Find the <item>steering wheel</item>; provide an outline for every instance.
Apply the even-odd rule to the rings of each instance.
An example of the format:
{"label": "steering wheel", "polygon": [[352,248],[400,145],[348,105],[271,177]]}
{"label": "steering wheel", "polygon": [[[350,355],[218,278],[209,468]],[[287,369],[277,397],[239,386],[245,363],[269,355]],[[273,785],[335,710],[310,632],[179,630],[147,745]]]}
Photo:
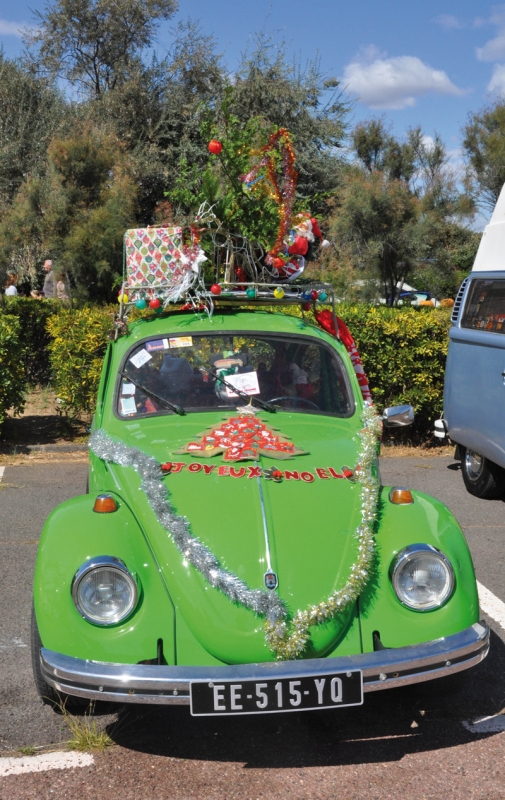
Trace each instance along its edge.
{"label": "steering wheel", "polygon": [[294,409],[298,407],[299,403],[303,403],[317,410],[320,410],[319,406],[315,403],[305,398],[296,396],[282,396],[273,399],[269,399],[267,402],[274,404],[282,401],[288,400],[292,402]]}

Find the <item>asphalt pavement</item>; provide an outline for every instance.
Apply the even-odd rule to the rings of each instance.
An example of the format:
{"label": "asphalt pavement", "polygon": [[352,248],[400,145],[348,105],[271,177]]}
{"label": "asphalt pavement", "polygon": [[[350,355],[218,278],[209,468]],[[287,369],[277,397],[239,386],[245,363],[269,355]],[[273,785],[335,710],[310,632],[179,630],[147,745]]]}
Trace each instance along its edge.
{"label": "asphalt pavement", "polygon": [[[100,722],[107,725],[118,747],[95,759],[95,766],[0,779],[0,800],[25,797],[100,797],[142,798],[152,795],[169,798],[291,796],[295,798],[428,798],[444,795],[488,799],[505,798],[505,732],[471,730],[470,722],[498,714],[505,705],[505,630],[489,619],[493,632],[490,656],[472,672],[464,690],[453,696],[435,694],[429,687],[366,694],[363,707],[342,710],[253,717],[192,719],[186,707],[127,707],[111,717],[109,708],[98,709]],[[86,463],[57,463],[6,467],[0,483],[0,756],[17,748],[63,742],[68,736],[63,719],[39,701],[32,683],[29,644],[32,579],[38,538],[45,517],[60,502],[85,491]],[[450,456],[381,458],[383,484],[405,485],[437,496],[450,507],[462,526],[471,549],[479,582],[505,603],[505,502],[478,500],[465,491],[458,464]]]}

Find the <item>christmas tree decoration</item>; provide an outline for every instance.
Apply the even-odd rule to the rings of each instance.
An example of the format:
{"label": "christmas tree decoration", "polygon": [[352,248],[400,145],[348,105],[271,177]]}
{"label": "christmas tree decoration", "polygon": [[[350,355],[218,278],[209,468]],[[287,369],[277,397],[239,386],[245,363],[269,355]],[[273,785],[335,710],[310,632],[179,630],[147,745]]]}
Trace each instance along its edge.
{"label": "christmas tree decoration", "polygon": [[253,287],[249,287],[246,291],[246,295],[249,299],[253,299],[256,298],[256,293],[257,295],[256,289]]}
{"label": "christmas tree decoration", "polygon": [[141,310],[146,308],[147,307],[147,303],[144,297],[141,297],[136,300],[135,304],[136,308]]}
{"label": "christmas tree decoration", "polygon": [[210,153],[214,155],[218,155],[222,152],[223,148],[223,145],[218,140],[212,139],[208,144],[208,149]]}
{"label": "christmas tree decoration", "polygon": [[129,298],[128,299],[128,295],[125,293],[120,292],[118,296],[118,303],[127,303]]}
{"label": "christmas tree decoration", "polygon": [[327,298],[327,293],[323,291],[320,291],[318,295],[318,299],[320,302],[324,302]]}
{"label": "christmas tree decoration", "polygon": [[242,415],[229,418],[218,427],[213,427],[197,435],[195,439],[173,454],[187,454],[200,458],[208,458],[222,454],[224,462],[231,462],[256,460],[261,456],[284,460],[309,453],[298,448],[277,430],[255,417]]}
{"label": "christmas tree decoration", "polygon": [[220,295],[222,290],[221,291],[221,286],[218,284],[213,284],[210,288],[211,293],[216,296]]}
{"label": "christmas tree decoration", "polygon": [[283,288],[281,287],[276,287],[273,294],[276,299],[281,299],[283,298],[285,293]]}
{"label": "christmas tree decoration", "polygon": [[151,299],[149,303],[150,308],[154,310],[155,310],[161,307],[161,303],[160,298],[156,297],[152,299]]}
{"label": "christmas tree decoration", "polygon": [[192,533],[190,520],[177,514],[170,500],[170,494],[164,482],[161,466],[156,460],[139,449],[113,440],[100,428],[90,436],[89,445],[96,456],[106,462],[133,468],[141,477],[141,489],[144,493],[158,521],[172,540],[185,561],[199,571],[211,586],[219,590],[233,602],[264,618],[265,640],[277,659],[288,660],[302,657],[310,643],[310,627],[328,622],[338,615],[347,613],[373,577],[376,546],[374,534],[378,515],[379,485],[375,469],[378,439],[381,432],[381,420],[372,406],[364,407],[362,417],[363,427],[359,433],[361,445],[354,473],[362,491],[361,510],[361,521],[355,532],[357,543],[357,557],[343,586],[321,602],[291,614],[285,601],[273,591],[276,581],[272,581],[272,589],[252,589],[232,571],[224,568],[211,550]]}

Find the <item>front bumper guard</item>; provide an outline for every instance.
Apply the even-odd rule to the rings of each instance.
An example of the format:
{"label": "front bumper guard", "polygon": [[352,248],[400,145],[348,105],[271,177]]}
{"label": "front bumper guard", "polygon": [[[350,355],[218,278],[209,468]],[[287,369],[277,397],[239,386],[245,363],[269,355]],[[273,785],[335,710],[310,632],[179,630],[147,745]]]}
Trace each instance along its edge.
{"label": "front bumper guard", "polygon": [[47,683],[60,693],[91,699],[127,703],[189,705],[190,681],[238,681],[309,677],[361,669],[363,676],[363,691],[368,692],[403,686],[446,676],[465,670],[481,662],[489,652],[489,628],[483,620],[456,634],[417,645],[376,651],[352,656],[224,666],[198,666],[136,665],[105,663],[80,659],[64,655],[42,648],[40,654],[42,673]]}

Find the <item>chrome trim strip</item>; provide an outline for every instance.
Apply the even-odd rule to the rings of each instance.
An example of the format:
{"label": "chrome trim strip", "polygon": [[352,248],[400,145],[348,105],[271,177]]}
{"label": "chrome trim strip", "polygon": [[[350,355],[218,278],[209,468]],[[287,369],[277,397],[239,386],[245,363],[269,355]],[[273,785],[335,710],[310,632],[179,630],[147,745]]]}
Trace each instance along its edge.
{"label": "chrome trim strip", "polygon": [[425,681],[462,671],[477,664],[485,658],[489,649],[489,628],[483,620],[454,635],[412,646],[341,657],[227,666],[178,666],[128,665],[88,661],[64,655],[42,648],[40,655],[42,673],[46,681],[59,692],[91,699],[127,703],[189,705],[189,685],[191,680],[234,680],[238,681],[314,676],[359,669],[363,672],[363,692],[376,691]]}

